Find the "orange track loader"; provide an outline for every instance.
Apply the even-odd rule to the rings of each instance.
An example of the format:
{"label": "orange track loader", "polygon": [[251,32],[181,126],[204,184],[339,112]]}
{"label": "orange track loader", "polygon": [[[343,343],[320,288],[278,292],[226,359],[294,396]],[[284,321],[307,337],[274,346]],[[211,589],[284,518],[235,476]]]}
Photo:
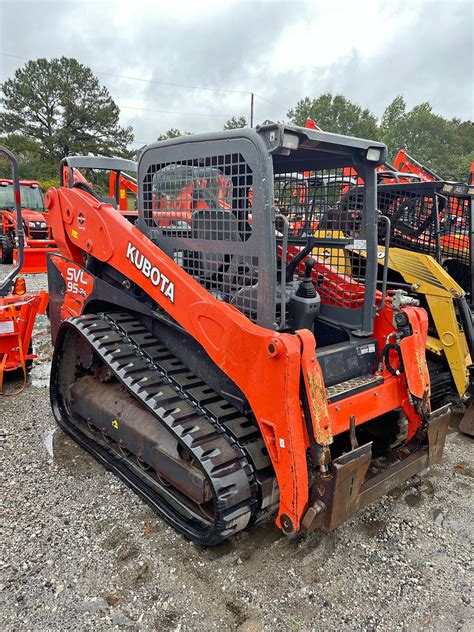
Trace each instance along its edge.
{"label": "orange track loader", "polygon": [[[166,140],[144,148],[138,166],[138,223],[133,225],[86,189],[62,187],[48,190],[46,202],[60,251],[48,260],[51,328],[54,347],[50,388],[53,412],[59,426],[146,500],[166,520],[189,539],[212,546],[275,511],[277,525],[287,534],[320,528],[328,532],[397,485],[441,458],[450,415],[449,405],[431,411],[429,376],[425,356],[428,322],[426,312],[402,291],[386,292],[386,278],[377,290],[377,167],[385,161],[386,147],[380,143],[268,122],[258,127]],[[344,169],[351,167],[351,181],[363,180],[363,194],[356,211],[328,234],[303,234],[275,205],[276,183],[310,171],[327,183],[325,195],[334,196]],[[300,198],[308,226],[318,216],[324,199]],[[349,271],[343,271],[339,258],[354,257]],[[166,209],[173,221],[162,222]],[[363,248],[365,258],[352,255]]]}
{"label": "orange track loader", "polygon": [[136,179],[128,173],[119,172],[118,175],[116,171],[111,171],[109,178],[109,197],[117,199],[117,187],[118,189],[118,206],[121,211],[129,211],[128,202],[128,193],[129,191],[136,200],[136,198],[138,191],[138,187]]}

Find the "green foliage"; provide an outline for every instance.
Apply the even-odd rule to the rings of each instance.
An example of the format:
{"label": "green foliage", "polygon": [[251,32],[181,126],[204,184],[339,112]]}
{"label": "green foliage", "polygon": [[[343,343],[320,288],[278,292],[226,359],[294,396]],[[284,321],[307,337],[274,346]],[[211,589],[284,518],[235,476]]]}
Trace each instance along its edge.
{"label": "green foliage", "polygon": [[288,115],[290,122],[297,125],[304,126],[307,118],[312,118],[318,127],[326,131],[376,140],[379,136],[379,130],[376,117],[366,108],[362,108],[341,95],[333,95],[329,93],[325,93],[314,99],[306,98],[300,100],[294,108],[289,110]]}
{"label": "green foliage", "polygon": [[429,103],[422,103],[407,111],[405,99],[400,94],[386,107],[379,124],[374,114],[367,109],[363,109],[341,95],[332,96],[329,92],[313,99],[306,97],[299,101],[295,107],[287,113],[291,123],[304,126],[307,118],[312,118],[322,130],[382,141],[388,146],[388,160],[393,160],[399,148],[403,148],[418,161],[430,168],[446,179],[465,181],[474,155],[474,125],[472,121],[449,120],[433,112]]}
{"label": "green foliage", "polygon": [[406,105],[403,96],[399,95],[387,107],[383,113],[380,126],[381,132],[381,137],[387,146],[390,160],[393,159],[398,149],[402,147],[403,139],[401,124],[405,115]]}
{"label": "green foliage", "polygon": [[403,148],[417,160],[437,173],[445,179],[465,181],[474,155],[474,123],[470,121],[462,122],[458,119],[449,120],[432,112],[432,108],[428,102],[417,105],[410,111],[406,111],[406,104],[402,96],[398,96],[386,109],[382,117],[380,129],[382,139],[388,147],[389,160],[393,160],[399,148]]}
{"label": "green foliage", "polygon": [[232,118],[227,121],[224,125],[223,129],[226,130],[236,129],[243,128],[248,126],[247,121],[245,116],[233,116]]}
{"label": "green foliage", "polygon": [[[6,136],[0,136],[0,144],[6,147],[12,151],[19,161],[20,173],[20,178],[35,180],[39,178],[51,178],[57,176],[58,172],[58,161],[46,158],[42,155],[41,148],[35,141],[19,134],[11,134]],[[11,174],[11,165],[6,161],[0,159],[0,176],[9,178]]]}
{"label": "green foliage", "polygon": [[190,132],[185,131],[181,132],[178,128],[172,128],[167,131],[159,135],[157,139],[159,141],[163,140],[176,138],[181,136],[190,135]]}
{"label": "green foliage", "polygon": [[0,115],[0,133],[17,136],[33,143],[38,156],[48,161],[55,161],[70,154],[129,155],[128,145],[133,139],[132,127],[123,128],[119,124],[119,109],[106,88],[101,85],[90,69],[72,58],[62,57],[50,60],[44,58],[30,61],[16,71],[13,77],[2,84],[0,102],[4,110]]}
{"label": "green foliage", "polygon": [[50,178],[52,179],[39,180],[39,183],[43,192],[46,192],[49,188],[54,187],[59,187],[60,183],[59,178]]}

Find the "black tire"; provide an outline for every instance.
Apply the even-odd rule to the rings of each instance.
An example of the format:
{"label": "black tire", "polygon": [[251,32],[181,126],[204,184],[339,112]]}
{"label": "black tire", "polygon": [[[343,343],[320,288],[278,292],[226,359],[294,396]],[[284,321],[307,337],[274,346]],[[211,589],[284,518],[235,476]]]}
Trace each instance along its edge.
{"label": "black tire", "polygon": [[0,264],[11,264],[13,261],[13,243],[8,235],[0,235]]}

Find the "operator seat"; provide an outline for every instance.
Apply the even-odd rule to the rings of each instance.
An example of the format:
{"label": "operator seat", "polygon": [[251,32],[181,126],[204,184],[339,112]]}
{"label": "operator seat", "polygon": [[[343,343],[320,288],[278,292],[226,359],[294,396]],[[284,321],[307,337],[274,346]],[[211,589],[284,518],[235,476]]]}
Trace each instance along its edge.
{"label": "operator seat", "polygon": [[[220,242],[242,242],[238,226],[238,221],[231,211],[223,209],[205,209],[194,211],[192,215],[191,233],[192,239],[205,240],[214,240]],[[211,243],[208,250],[200,250],[193,253],[195,259],[193,273],[202,278],[205,283],[227,294],[231,294],[232,279],[233,275],[230,270],[234,256],[228,253],[220,252],[214,252]]]}

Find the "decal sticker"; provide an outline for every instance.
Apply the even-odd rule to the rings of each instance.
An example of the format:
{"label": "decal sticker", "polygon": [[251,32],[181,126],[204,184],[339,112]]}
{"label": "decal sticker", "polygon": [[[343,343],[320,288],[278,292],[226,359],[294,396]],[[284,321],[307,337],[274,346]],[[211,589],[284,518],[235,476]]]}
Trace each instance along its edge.
{"label": "decal sticker", "polygon": [[0,323],[0,334],[5,334],[14,333],[15,329],[14,328],[14,322],[12,321],[3,321],[1,322]]}
{"label": "decal sticker", "polygon": [[60,273],[64,283],[64,296],[61,307],[61,319],[63,320],[72,316],[77,316],[81,314],[86,300],[91,294],[94,288],[94,278],[84,269],[79,265],[74,262],[57,255],[50,256],[51,263],[57,268]]}
{"label": "decal sticker", "polygon": [[134,246],[130,243],[128,243],[126,254],[126,256],[145,277],[150,280],[152,284],[158,288],[164,296],[174,303],[174,283],[167,278],[157,267],[152,264],[148,258],[144,255]]}
{"label": "decal sticker", "polygon": [[71,266],[66,269],[66,291],[75,294],[79,294],[84,297],[88,296],[86,290],[88,284],[88,280],[87,280],[83,269],[75,266]]}
{"label": "decal sticker", "polygon": [[366,240],[360,239],[354,239],[352,246],[353,249],[356,250],[364,250],[367,248],[367,244]]}

